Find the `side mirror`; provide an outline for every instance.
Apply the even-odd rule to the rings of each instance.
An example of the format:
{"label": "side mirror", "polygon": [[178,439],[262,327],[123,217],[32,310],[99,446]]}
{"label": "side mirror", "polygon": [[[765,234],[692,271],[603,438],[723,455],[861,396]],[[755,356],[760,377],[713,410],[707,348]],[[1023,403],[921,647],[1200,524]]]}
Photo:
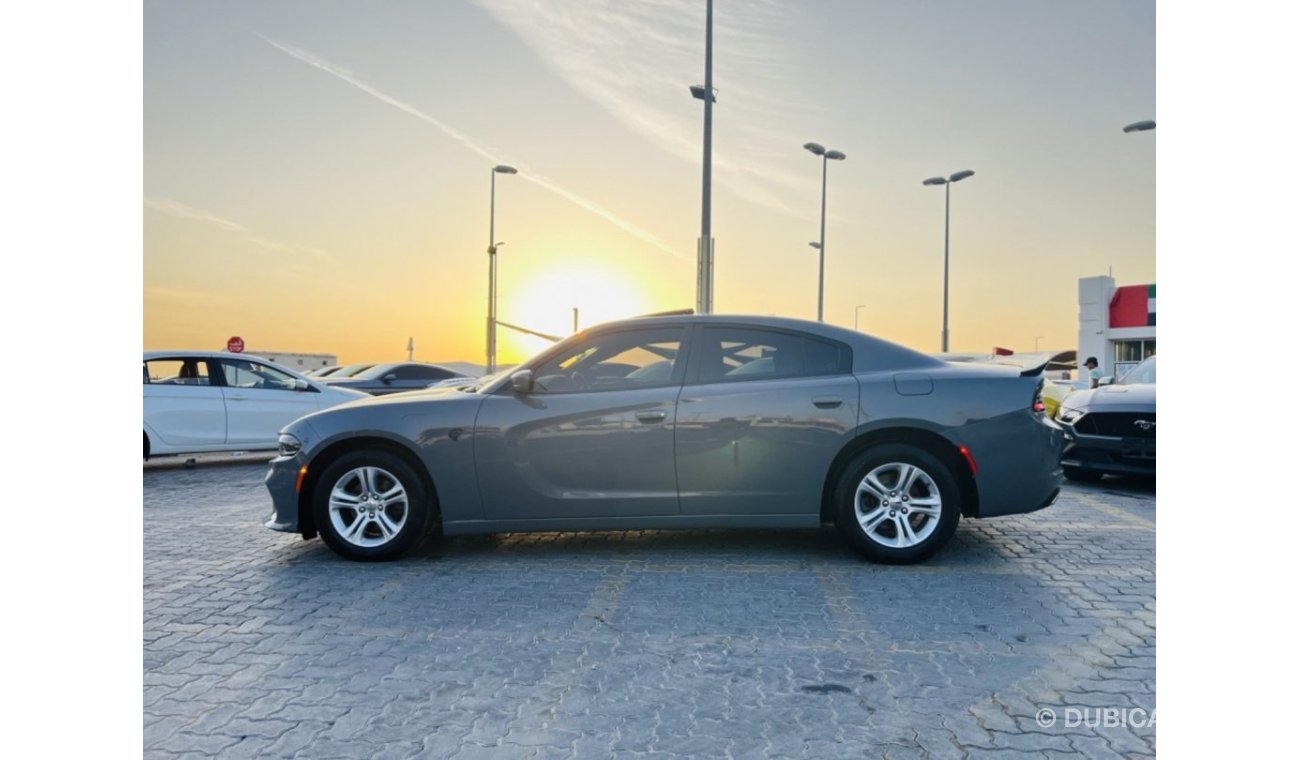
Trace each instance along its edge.
{"label": "side mirror", "polygon": [[524,369],[511,374],[510,379],[513,390],[520,394],[527,394],[532,392],[533,388],[533,375],[532,371],[528,369]]}
{"label": "side mirror", "polygon": [[390,384],[398,378],[394,373],[390,373],[385,375],[380,379],[386,384]]}
{"label": "side mirror", "polygon": [[304,391],[311,390],[311,387],[308,381],[302,378],[294,378],[293,390],[298,391]]}

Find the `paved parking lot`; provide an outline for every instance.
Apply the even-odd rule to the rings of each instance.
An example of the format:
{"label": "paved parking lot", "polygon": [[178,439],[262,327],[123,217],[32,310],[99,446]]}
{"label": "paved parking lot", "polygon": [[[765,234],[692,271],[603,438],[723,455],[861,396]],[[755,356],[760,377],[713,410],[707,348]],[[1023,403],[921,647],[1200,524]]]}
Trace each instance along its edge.
{"label": "paved parking lot", "polygon": [[262,463],[145,467],[144,477],[144,744],[146,757],[585,757],[1134,757],[1155,752],[1155,486],[1109,479],[1095,487],[1069,485],[1058,504],[1036,515],[962,523],[952,544],[926,566],[888,567],[862,563],[831,530],[647,532],[494,536],[442,540],[397,563],[364,566],[339,559],[320,543],[262,529],[269,507]]}

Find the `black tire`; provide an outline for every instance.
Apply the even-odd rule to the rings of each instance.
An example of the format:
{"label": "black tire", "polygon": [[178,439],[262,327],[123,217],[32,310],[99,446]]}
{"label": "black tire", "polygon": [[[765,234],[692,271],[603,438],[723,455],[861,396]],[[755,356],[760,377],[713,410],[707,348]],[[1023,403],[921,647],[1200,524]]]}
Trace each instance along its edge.
{"label": "black tire", "polygon": [[144,461],[148,461],[150,454],[150,442],[147,433],[143,433],[143,457]]}
{"label": "black tire", "polygon": [[[949,467],[928,451],[908,444],[883,444],[871,448],[856,457],[843,472],[835,492],[837,526],[848,542],[869,560],[891,564],[909,564],[921,562],[932,556],[950,540],[960,519],[961,497],[955,478]],[[871,474],[875,484],[884,487],[883,501],[873,495],[878,489],[858,491]],[[889,487],[904,485],[898,480],[914,471],[918,472],[908,491]],[[914,532],[911,538],[898,535],[907,530]],[[865,526],[862,518],[876,521]],[[930,510],[938,511],[937,517]]]}
{"label": "black tire", "polygon": [[[435,512],[432,496],[415,470],[400,456],[381,449],[368,449],[345,454],[327,467],[316,482],[312,497],[313,516],[321,538],[335,552],[348,559],[358,561],[385,561],[398,558],[426,537]],[[338,501],[339,508],[331,510],[331,501]],[[370,496],[389,497],[381,501]]]}
{"label": "black tire", "polygon": [[1103,477],[1103,473],[1090,470],[1086,470],[1071,466],[1063,466],[1064,475],[1067,479],[1075,482],[1088,483],[1094,483],[1100,481]]}

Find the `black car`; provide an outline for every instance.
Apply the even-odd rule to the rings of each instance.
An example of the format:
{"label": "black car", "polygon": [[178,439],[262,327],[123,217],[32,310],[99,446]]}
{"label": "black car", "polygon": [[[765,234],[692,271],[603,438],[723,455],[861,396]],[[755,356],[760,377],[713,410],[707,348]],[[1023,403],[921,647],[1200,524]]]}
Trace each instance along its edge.
{"label": "black car", "polygon": [[333,387],[344,387],[362,391],[375,395],[382,395],[425,388],[435,382],[461,376],[461,373],[436,365],[416,362],[376,364],[351,376],[337,379],[333,376],[324,377],[321,381]]}
{"label": "black car", "polygon": [[1105,474],[1144,476],[1154,476],[1156,472],[1156,361],[1153,355],[1142,362],[1117,383],[1072,393],[1063,400],[1057,415],[1057,421],[1065,430],[1066,442],[1062,457],[1064,475],[1074,481],[1097,481]]}

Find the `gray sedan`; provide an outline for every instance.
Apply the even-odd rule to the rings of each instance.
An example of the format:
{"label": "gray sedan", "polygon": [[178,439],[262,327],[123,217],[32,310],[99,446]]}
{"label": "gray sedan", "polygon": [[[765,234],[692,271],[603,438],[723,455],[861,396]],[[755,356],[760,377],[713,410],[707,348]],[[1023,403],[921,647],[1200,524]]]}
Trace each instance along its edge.
{"label": "gray sedan", "polygon": [[301,418],[284,429],[266,481],[274,506],[266,527],[321,538],[340,555],[355,560],[392,560],[438,529],[446,535],[500,532],[746,527],[807,528],[833,522],[852,545],[873,561],[908,563],[928,559],[951,538],[961,517],[982,518],[1035,511],[1052,503],[1060,490],[1062,430],[1041,412],[1041,370],[951,364],[858,332],[798,319],[712,316],[645,317],[603,325],[572,336],[512,372],[463,388],[438,389],[355,402]]}

